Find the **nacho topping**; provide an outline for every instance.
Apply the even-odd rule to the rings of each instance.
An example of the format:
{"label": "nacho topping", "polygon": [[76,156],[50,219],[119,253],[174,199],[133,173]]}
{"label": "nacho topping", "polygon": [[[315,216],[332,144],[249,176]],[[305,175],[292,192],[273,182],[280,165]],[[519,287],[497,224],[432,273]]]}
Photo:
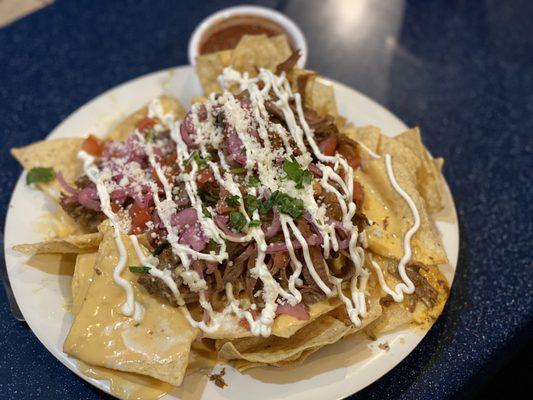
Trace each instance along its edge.
{"label": "nacho topping", "polygon": [[[87,196],[95,203],[86,205],[103,213],[112,223],[119,252],[124,247],[119,233],[128,233],[142,266],[130,266],[130,271],[149,274],[152,278],[140,278],[152,293],[160,280],[167,286],[162,297],[182,307],[189,324],[207,333],[214,333],[231,313],[242,319],[253,335],[269,336],[276,315],[283,312],[300,316],[307,314],[307,308],[313,301],[308,291],[315,292],[315,298],[338,297],[344,304],[351,322],[358,328],[367,312],[365,293],[369,272],[363,268],[365,236],[360,231],[362,218],[357,212],[356,200],[363,201],[354,179],[354,169],[360,165],[357,150],[342,151],[342,143],[350,143],[343,135],[323,136],[310,128],[299,92],[294,94],[287,79],[262,68],[255,79],[227,67],[219,78],[219,84],[224,90],[221,95],[212,94],[205,102],[194,104],[182,123],[165,113],[158,99],[150,104],[147,118],[140,121],[133,133],[125,142],[97,143],[100,157],[89,155],[87,141],[79,154],[86,175],[92,184],[81,191],[93,191]],[[391,157],[387,153],[385,160],[390,181],[412,210],[415,222],[404,238],[404,256],[397,267],[403,282],[392,292],[380,278],[383,289],[397,301],[403,301],[403,293],[413,293],[414,287],[404,269],[411,256],[410,239],[420,224],[415,204],[397,183],[392,170]],[[126,298],[122,312],[138,320],[142,319],[142,306],[135,301],[130,284],[120,277],[127,261],[121,256],[114,272],[114,281],[125,290]],[[136,234],[145,233],[156,248],[155,255],[143,256]],[[205,317],[198,321],[187,307],[192,303],[201,306]],[[343,256],[346,265],[335,271],[333,259]],[[225,302],[217,305],[213,295],[225,295]],[[343,281],[349,285],[349,296],[343,290]],[[74,193],[79,203],[85,201],[79,193]],[[373,262],[379,277],[379,266]],[[239,256],[232,256],[244,247]],[[171,253],[173,259],[165,263]]]}

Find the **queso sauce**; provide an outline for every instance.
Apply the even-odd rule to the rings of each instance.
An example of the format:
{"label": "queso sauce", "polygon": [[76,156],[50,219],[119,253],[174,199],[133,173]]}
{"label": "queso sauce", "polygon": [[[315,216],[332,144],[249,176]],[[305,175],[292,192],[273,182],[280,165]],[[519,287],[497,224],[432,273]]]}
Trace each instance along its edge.
{"label": "queso sauce", "polygon": [[217,21],[209,28],[204,33],[200,40],[198,52],[202,55],[235,48],[243,35],[256,35],[265,34],[269,37],[285,34],[290,39],[290,37],[284,28],[273,21],[265,18],[249,15],[243,15],[222,19]]}

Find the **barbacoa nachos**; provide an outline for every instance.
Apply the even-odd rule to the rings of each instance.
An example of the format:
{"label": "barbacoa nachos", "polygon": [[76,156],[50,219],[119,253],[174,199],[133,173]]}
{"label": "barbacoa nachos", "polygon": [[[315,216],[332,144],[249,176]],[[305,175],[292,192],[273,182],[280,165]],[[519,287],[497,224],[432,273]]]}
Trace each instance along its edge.
{"label": "barbacoa nachos", "polygon": [[264,365],[284,366],[303,362],[312,352],[361,330],[373,336],[403,324],[432,322],[441,312],[448,294],[448,284],[437,267],[448,262],[431,214],[443,208],[444,184],[440,171],[442,160],[430,158],[415,128],[394,138],[384,137],[376,127],[353,127],[338,115],[331,86],[314,72],[294,68],[298,53],[292,54],[285,37],[245,36],[235,49],[199,57],[196,68],[206,96],[195,100],[187,114],[176,100],[162,95],[125,120],[103,139],[94,137],[48,140],[13,150],[14,155],[28,171],[27,179],[58,200],[68,227],[61,236],[41,243],[14,247],[24,253],[78,253],[72,287],[74,320],[64,344],[64,351],[87,364],[146,375],[180,386],[190,361],[209,355],[243,370]]}

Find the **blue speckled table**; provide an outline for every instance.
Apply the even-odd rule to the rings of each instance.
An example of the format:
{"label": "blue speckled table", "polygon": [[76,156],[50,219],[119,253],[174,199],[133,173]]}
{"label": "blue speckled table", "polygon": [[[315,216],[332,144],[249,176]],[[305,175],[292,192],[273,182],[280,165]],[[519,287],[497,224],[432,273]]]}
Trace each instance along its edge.
{"label": "blue speckled table", "polygon": [[[533,184],[533,3],[529,1],[417,1],[269,1],[259,2],[285,12],[299,24],[307,36],[310,49],[308,66],[362,91],[385,106],[410,125],[420,125],[430,152],[446,158],[445,174],[456,200],[461,226],[461,243],[458,273],[445,312],[418,348],[388,375],[353,397],[357,399],[431,399],[470,396],[533,336],[533,269],[531,249],[533,244]],[[129,79],[164,68],[187,63],[186,46],[191,31],[204,16],[232,3],[228,1],[208,2],[194,1],[60,1],[0,31],[0,121],[2,140],[0,159],[0,220],[4,220],[9,196],[21,170],[8,154],[8,149],[41,139],[75,109],[103,91]],[[69,372],[38,341],[27,327],[11,318],[5,295],[0,289],[0,397],[5,398],[59,398],[93,399],[105,396]]]}

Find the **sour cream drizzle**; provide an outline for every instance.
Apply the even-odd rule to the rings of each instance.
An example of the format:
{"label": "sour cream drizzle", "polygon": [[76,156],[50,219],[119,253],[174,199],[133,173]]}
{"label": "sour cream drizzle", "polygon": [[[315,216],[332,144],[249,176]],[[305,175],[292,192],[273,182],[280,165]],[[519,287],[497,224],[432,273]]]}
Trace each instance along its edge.
{"label": "sour cream drizzle", "polygon": [[[302,296],[297,287],[303,284],[300,278],[304,266],[296,255],[291,236],[295,237],[301,247],[305,265],[316,284],[328,297],[337,296],[344,302],[350,319],[356,327],[361,326],[361,320],[367,313],[365,293],[369,272],[363,268],[364,252],[359,243],[366,244],[364,232],[359,233],[352,221],[357,208],[353,201],[354,171],[341,155],[327,156],[322,154],[314,138],[314,133],[305,120],[300,95],[291,91],[290,85],[284,75],[278,76],[263,68],[255,79],[227,68],[219,78],[219,82],[224,89],[235,83],[249,92],[251,102],[250,113],[254,120],[248,120],[247,111],[227,89],[219,98],[213,95],[202,105],[207,108],[207,121],[200,121],[196,104],[192,108],[194,125],[197,132],[195,140],[204,159],[208,158],[207,143],[217,149],[222,139],[220,128],[214,128],[211,112],[214,108],[224,110],[241,142],[247,158],[245,168],[250,173],[257,168],[262,187],[272,191],[281,189],[290,191],[290,195],[302,199],[307,210],[315,220],[324,218],[324,210],[315,202],[311,186],[300,191],[284,185],[268,171],[278,156],[288,157],[293,154],[291,139],[301,153],[297,161],[306,169],[313,158],[306,148],[305,138],[318,162],[322,177],[319,182],[326,191],[335,195],[342,210],[342,226],[349,234],[348,253],[356,271],[350,282],[350,297],[343,292],[342,280],[330,275],[326,265],[327,283],[318,275],[310,255],[308,243],[290,216],[281,213],[280,221],[284,239],[294,270],[288,280],[287,291],[271,275],[265,262],[267,245],[262,227],[249,227],[246,235],[229,235],[217,227],[212,218],[202,218],[203,210],[196,183],[199,166],[190,153],[180,134],[180,125],[171,114],[163,114],[163,107],[157,99],[149,105],[149,117],[158,119],[171,130],[170,136],[176,144],[177,162],[182,171],[177,178],[183,182],[191,205],[197,212],[199,221],[206,237],[215,241],[220,247],[219,253],[202,253],[179,243],[179,232],[170,224],[170,217],[178,209],[172,197],[173,182],[168,181],[153,152],[153,144],[147,142],[142,134],[135,132],[146,151],[149,161],[164,189],[165,199],[159,199],[159,190],[155,182],[150,182],[154,203],[167,233],[167,240],[183,265],[175,270],[192,291],[199,293],[199,302],[208,318],[198,322],[193,318],[186,306],[170,271],[157,269],[158,259],[152,256],[145,256],[135,235],[130,235],[130,240],[141,263],[149,269],[149,274],[162,280],[170,289],[191,325],[207,333],[215,332],[230,313],[246,320],[253,335],[270,336],[279,300],[295,305],[302,301]],[[221,312],[214,311],[207,297],[205,280],[190,267],[192,259],[221,263],[228,259],[225,240],[244,243],[254,241],[257,254],[254,268],[250,270],[251,276],[263,282],[262,296],[265,304],[257,320],[249,309],[243,309],[239,300],[234,297],[232,283],[226,283],[225,290],[228,303]],[[133,286],[121,276],[127,261],[127,254],[120,235],[123,222],[111,209],[109,191],[102,173],[94,164],[94,157],[82,151],[77,155],[84,163],[84,171],[96,186],[102,209],[115,229],[114,237],[120,257],[113,274],[115,282],[125,290],[126,300],[122,307],[123,314],[141,320],[144,308],[134,299]],[[420,218],[414,202],[398,184],[392,169],[391,158],[388,153],[385,157],[387,173],[393,187],[408,204],[413,214],[414,224],[404,237],[404,254],[397,268],[403,280],[393,291],[386,285],[382,271],[377,262],[371,261],[383,290],[397,301],[403,301],[403,293],[413,293],[414,286],[404,269],[411,256],[410,240],[419,228]],[[251,216],[247,214],[238,185],[234,181],[222,151],[218,150],[222,172],[218,164],[207,161],[218,184],[232,194],[239,196],[239,209],[248,222],[259,217],[257,210]],[[339,243],[334,225],[322,222],[315,225],[322,237],[324,258],[328,258],[331,250],[338,251]],[[288,131],[282,125],[270,123],[264,102],[270,99],[270,89],[276,94],[277,99],[274,104],[281,109],[287,123]],[[272,151],[268,131],[274,132],[282,139],[284,153]],[[256,129],[262,145],[249,133],[249,129]],[[372,157],[381,158],[378,154],[361,145]],[[288,102],[292,99],[296,107],[296,116]],[[249,193],[257,197],[257,189],[250,188]],[[188,160],[191,165],[190,172],[185,172]],[[156,131],[165,129],[157,123]],[[340,166],[343,171],[343,177],[337,172]]]}
{"label": "sour cream drizzle", "polygon": [[[88,178],[96,185],[98,195],[100,200],[102,212],[107,216],[114,230],[113,236],[119,253],[119,259],[113,271],[113,280],[124,290],[126,297],[126,301],[121,307],[122,313],[126,316],[133,317],[135,321],[139,322],[143,319],[144,310],[141,304],[135,301],[133,288],[130,282],[121,276],[127,262],[127,253],[120,234],[127,232],[127,227],[124,227],[124,220],[120,221],[118,217],[112,210],[110,204],[110,198],[104,175],[94,164],[95,158],[84,151],[79,151],[78,158],[83,162],[83,169]],[[121,232],[121,224],[123,229],[126,232]]]}
{"label": "sour cream drizzle", "polygon": [[[402,302],[404,299],[404,294],[413,294],[415,287],[413,283],[409,278],[405,269],[407,264],[411,258],[412,254],[411,244],[410,243],[413,236],[418,230],[420,226],[420,215],[414,202],[404,189],[399,185],[394,174],[392,163],[392,158],[390,154],[385,154],[384,157],[387,174],[392,186],[395,190],[404,200],[408,205],[413,216],[413,224],[403,237],[403,247],[404,253],[397,267],[398,272],[403,282],[397,284],[394,290],[387,285],[385,278],[380,266],[376,261],[372,260],[371,263],[376,273],[379,282],[384,292],[388,294],[397,302]],[[382,157],[374,152],[362,143],[357,143],[375,159],[379,159]]]}

